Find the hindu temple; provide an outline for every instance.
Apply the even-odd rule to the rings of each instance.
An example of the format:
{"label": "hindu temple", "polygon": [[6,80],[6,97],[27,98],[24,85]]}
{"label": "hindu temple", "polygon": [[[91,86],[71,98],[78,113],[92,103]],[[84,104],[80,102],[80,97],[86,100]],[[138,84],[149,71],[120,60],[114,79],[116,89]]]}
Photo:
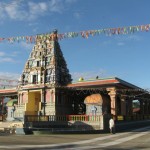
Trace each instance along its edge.
{"label": "hindu temple", "polygon": [[[10,122],[16,120],[22,122],[22,128],[48,128],[57,128],[80,130],[103,130],[107,127],[106,123],[111,114],[115,119],[123,121],[126,120],[150,118],[150,95],[148,92],[141,88],[116,77],[106,78],[100,78],[95,75],[95,79],[85,81],[83,76],[77,82],[73,82],[66,62],[60,47],[57,35],[57,31],[55,29],[51,34],[43,36],[38,35],[35,43],[28,59],[25,64],[24,68],[19,80],[17,87],[12,89],[0,89],[1,111],[1,121],[6,122]],[[4,99],[7,97],[11,98],[4,107]],[[133,103],[135,100],[138,104],[138,109],[134,107]],[[5,110],[5,118],[4,115],[4,108],[7,107]]]}

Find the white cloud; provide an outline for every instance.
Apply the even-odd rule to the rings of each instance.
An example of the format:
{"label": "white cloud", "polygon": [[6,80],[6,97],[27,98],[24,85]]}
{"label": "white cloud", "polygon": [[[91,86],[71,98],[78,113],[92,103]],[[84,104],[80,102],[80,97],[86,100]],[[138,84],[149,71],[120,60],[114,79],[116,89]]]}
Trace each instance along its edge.
{"label": "white cloud", "polygon": [[108,45],[112,44],[112,40],[106,40],[108,41],[103,41],[103,43],[101,44]]}
{"label": "white cloud", "polygon": [[13,88],[17,86],[18,84],[19,77],[20,75],[15,73],[7,72],[0,72],[0,88],[5,88],[3,87],[8,88]]}
{"label": "white cloud", "polygon": [[27,14],[25,10],[22,9],[22,5],[19,5],[21,4],[17,2],[19,1],[14,1],[8,5],[7,3],[3,3],[4,9],[4,11],[3,16],[5,12],[6,18],[7,16],[11,19],[16,20],[22,20],[26,18],[27,18]]}
{"label": "white cloud", "polygon": [[21,42],[20,45],[27,53],[29,55],[32,50],[35,43],[31,43]]}
{"label": "white cloud", "polygon": [[10,6],[12,5],[8,6],[6,6],[5,9],[6,12],[11,19],[15,19],[18,15],[17,14],[18,9],[17,11],[18,7],[17,5],[13,6],[15,5]]}
{"label": "white cloud", "polygon": [[21,53],[17,51],[13,51],[11,55],[13,57],[17,56]]}
{"label": "white cloud", "polygon": [[122,46],[126,44],[122,42],[121,42],[117,43],[118,46]]}
{"label": "white cloud", "polygon": [[7,62],[14,63],[18,62],[14,59],[10,57],[15,57],[16,56],[21,52],[15,51],[11,52],[13,53],[7,53],[7,54],[3,52],[0,52],[0,63]]}
{"label": "white cloud", "polygon": [[0,72],[0,79],[6,79],[15,80],[19,80],[20,74],[9,72]]}
{"label": "white cloud", "polygon": [[126,41],[141,41],[142,40],[142,36],[141,38],[140,36],[131,34],[131,35],[120,36],[116,36],[115,38],[116,40],[121,42]]}
{"label": "white cloud", "polygon": [[32,43],[20,42],[20,46],[24,48],[27,52],[28,53],[30,53],[31,52],[34,45],[34,43]]}
{"label": "white cloud", "polygon": [[0,57],[5,56],[5,53],[4,52],[0,52]]}
{"label": "white cloud", "polygon": [[32,26],[34,27],[32,31],[36,33],[37,33],[37,32],[39,29],[39,24],[36,22],[29,22],[28,25],[29,26],[33,27]]}
{"label": "white cloud", "polygon": [[9,57],[3,57],[5,58],[0,58],[0,62],[2,63],[5,62],[16,63],[17,61]]}
{"label": "white cloud", "polygon": [[35,19],[40,15],[41,15],[45,12],[47,11],[48,7],[46,3],[45,1],[45,3],[43,2],[38,3],[30,2],[28,4],[29,9],[28,16],[28,20]]}
{"label": "white cloud", "polygon": [[27,24],[30,26],[38,26],[38,23],[36,22],[31,22]]}
{"label": "white cloud", "polygon": [[0,18],[3,19],[5,18],[4,10],[1,3],[0,4]]}
{"label": "white cloud", "polygon": [[6,53],[2,52],[0,52],[0,63],[7,62],[15,63],[17,61],[15,60],[10,57],[8,57],[8,53],[6,58]]}
{"label": "white cloud", "polygon": [[127,41],[128,40],[141,41],[142,39],[140,36],[136,35],[130,35],[127,37]]}
{"label": "white cloud", "polygon": [[13,20],[26,20],[30,21],[35,19],[46,14],[47,15],[51,15],[51,13],[62,13],[65,9],[66,5],[72,4],[73,3],[77,1],[75,0],[64,0],[66,1],[58,0],[53,0],[37,2],[29,1],[25,1],[19,0],[21,1],[15,0],[14,0],[9,3],[5,2],[0,2],[0,18],[2,19],[9,18]]}
{"label": "white cloud", "polygon": [[0,78],[3,79],[14,79],[18,80],[20,76],[20,74],[18,74],[10,72],[0,72]]}
{"label": "white cloud", "polygon": [[63,0],[51,0],[48,5],[49,5],[49,9],[51,12],[55,12],[62,13],[62,11],[63,11],[65,6],[64,5],[62,1]]}

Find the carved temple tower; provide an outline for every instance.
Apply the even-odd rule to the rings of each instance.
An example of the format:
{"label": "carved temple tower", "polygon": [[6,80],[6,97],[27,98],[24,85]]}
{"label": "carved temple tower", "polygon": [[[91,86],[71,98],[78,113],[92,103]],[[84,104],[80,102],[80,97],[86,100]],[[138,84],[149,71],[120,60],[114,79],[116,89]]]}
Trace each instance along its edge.
{"label": "carved temple tower", "polygon": [[[34,46],[30,55],[29,58],[26,63],[21,77],[20,82],[18,93],[18,104],[15,116],[20,117],[21,117],[25,115],[53,115],[58,114],[63,112],[57,106],[59,99],[60,92],[59,94],[57,88],[57,87],[61,87],[66,85],[72,81],[71,76],[69,73],[66,62],[64,58],[57,39],[57,31],[54,31],[52,34],[43,36],[39,35],[37,36],[35,45]],[[60,111],[56,113],[56,109]],[[63,98],[61,95],[61,99]],[[66,110],[67,112],[67,107]]]}

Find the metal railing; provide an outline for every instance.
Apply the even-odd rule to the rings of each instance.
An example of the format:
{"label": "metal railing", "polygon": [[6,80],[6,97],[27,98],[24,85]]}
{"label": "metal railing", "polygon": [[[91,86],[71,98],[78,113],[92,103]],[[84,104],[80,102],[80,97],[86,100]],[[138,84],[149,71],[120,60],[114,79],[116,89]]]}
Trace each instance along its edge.
{"label": "metal railing", "polygon": [[150,114],[148,115],[143,115],[140,114],[136,115],[124,116],[124,120],[127,121],[133,121],[136,120],[134,121],[139,120],[143,120],[150,119]]}
{"label": "metal railing", "polygon": [[[76,121],[91,122],[100,122],[100,117],[102,116],[98,115],[47,115],[43,116],[33,115],[27,115],[26,113],[25,117],[25,121],[28,122],[32,122],[49,121],[47,122],[52,121]],[[114,119],[117,121],[134,121],[143,120],[150,119],[150,115],[142,115],[138,114],[140,115],[132,115],[126,116],[120,115],[115,117]]]}
{"label": "metal railing", "polygon": [[100,115],[96,115],[92,116],[88,115],[63,115],[65,116],[61,115],[56,115],[58,116],[54,115],[41,116],[33,115],[25,115],[25,121],[28,122],[43,121],[91,121],[95,122],[100,121]]}

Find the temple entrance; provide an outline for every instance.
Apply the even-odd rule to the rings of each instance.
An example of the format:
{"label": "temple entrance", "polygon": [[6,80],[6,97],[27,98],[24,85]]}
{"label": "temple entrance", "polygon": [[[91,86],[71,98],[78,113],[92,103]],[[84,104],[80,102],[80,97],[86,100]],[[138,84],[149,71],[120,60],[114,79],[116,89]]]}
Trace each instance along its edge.
{"label": "temple entrance", "polygon": [[33,91],[32,93],[32,91],[28,93],[28,103],[26,104],[26,108],[25,115],[38,115],[38,114],[41,109],[41,91]]}

